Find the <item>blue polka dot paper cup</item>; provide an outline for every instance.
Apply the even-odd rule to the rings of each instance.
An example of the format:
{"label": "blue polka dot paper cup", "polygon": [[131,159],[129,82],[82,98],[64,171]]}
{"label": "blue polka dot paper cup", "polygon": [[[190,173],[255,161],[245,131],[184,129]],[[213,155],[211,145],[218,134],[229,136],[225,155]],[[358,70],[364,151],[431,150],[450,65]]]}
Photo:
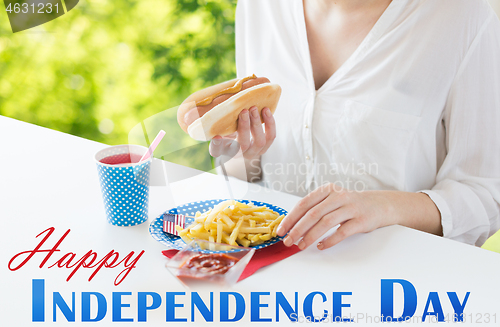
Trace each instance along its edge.
{"label": "blue polka dot paper cup", "polygon": [[110,224],[118,226],[132,226],[140,224],[148,220],[149,191],[150,171],[152,156],[143,162],[139,162],[142,155],[146,153],[148,149],[144,147],[136,145],[118,145],[101,150],[95,156],[107,220]]}

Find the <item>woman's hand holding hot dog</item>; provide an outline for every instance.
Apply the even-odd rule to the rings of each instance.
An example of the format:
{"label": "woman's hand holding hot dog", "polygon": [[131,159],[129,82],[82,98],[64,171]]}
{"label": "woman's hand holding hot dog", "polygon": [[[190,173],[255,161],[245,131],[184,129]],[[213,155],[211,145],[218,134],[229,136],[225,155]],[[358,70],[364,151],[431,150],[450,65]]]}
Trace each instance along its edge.
{"label": "woman's hand holding hot dog", "polygon": [[[249,181],[253,181],[260,178],[259,161],[261,155],[267,151],[276,136],[275,120],[272,115],[276,109],[281,93],[281,89],[279,85],[271,83],[268,78],[253,75],[244,78],[231,80],[200,90],[190,95],[178,108],[177,115],[179,126],[193,138],[200,141],[211,140],[210,147],[210,154],[214,157],[226,156],[220,161],[228,163],[227,167],[228,174]],[[264,130],[261,123],[265,124]]]}
{"label": "woman's hand holding hot dog", "polygon": [[369,232],[381,227],[397,224],[438,235],[442,235],[441,219],[440,214],[434,203],[426,194],[396,191],[371,191],[355,192],[342,189],[334,184],[327,184],[320,187],[303,198],[284,219],[277,231],[278,235],[283,236],[289,232],[284,241],[286,247],[298,242],[299,249],[303,250],[312,244],[333,227],[340,225],[334,233],[320,241],[317,245],[318,249],[322,250],[337,244],[346,238],[357,233]]}
{"label": "woman's hand holding hot dog", "polygon": [[224,138],[217,136],[213,138],[210,144],[210,154],[214,157],[218,157],[235,151],[231,147],[235,147],[234,138],[237,142],[236,146],[240,147],[243,157],[248,160],[256,159],[266,152],[272,143],[276,136],[276,130],[275,121],[270,108],[263,108],[262,115],[265,126],[265,132],[262,126],[261,119],[257,107],[251,107],[249,110],[245,109],[239,114],[237,132]]}

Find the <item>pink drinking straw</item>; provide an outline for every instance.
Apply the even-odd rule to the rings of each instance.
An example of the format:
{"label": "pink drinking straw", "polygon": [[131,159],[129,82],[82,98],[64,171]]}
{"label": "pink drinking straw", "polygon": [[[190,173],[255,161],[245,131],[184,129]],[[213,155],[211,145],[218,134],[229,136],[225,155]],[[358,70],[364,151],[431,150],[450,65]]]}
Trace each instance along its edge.
{"label": "pink drinking straw", "polygon": [[161,130],[157,135],[149,147],[148,150],[142,157],[139,161],[140,162],[141,162],[150,158],[152,155],[155,149],[158,145],[166,133],[164,130]]}

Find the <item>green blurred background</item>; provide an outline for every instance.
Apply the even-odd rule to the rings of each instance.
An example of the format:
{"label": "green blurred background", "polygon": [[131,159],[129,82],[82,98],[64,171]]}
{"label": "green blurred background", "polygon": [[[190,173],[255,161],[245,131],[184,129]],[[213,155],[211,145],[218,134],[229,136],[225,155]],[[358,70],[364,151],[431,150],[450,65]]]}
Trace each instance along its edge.
{"label": "green blurred background", "polygon": [[[207,143],[194,142],[179,128],[175,118],[176,107],[191,93],[201,88],[235,77],[234,24],[235,0],[82,0],[73,10],[53,21],[26,31],[13,34],[5,10],[0,13],[0,114],[17,119],[111,145],[129,143],[129,133],[153,115],[156,126],[147,126],[151,138],[160,127],[168,132],[170,142],[162,142],[163,149],[159,151],[164,159],[206,171],[212,170],[212,165]],[[500,253],[500,233],[488,240],[484,247]]]}
{"label": "green blurred background", "polygon": [[4,9],[0,14],[0,114],[89,139],[113,145],[129,143],[128,133],[141,121],[167,109],[160,127],[169,132],[173,152],[162,148],[161,153],[170,153],[165,159],[207,171],[212,169],[206,143],[193,142],[178,126],[175,120],[175,108],[191,93],[201,88],[235,77],[234,48],[234,13],[237,1],[157,0],[83,0],[71,11],[55,20],[29,30],[13,34]]}

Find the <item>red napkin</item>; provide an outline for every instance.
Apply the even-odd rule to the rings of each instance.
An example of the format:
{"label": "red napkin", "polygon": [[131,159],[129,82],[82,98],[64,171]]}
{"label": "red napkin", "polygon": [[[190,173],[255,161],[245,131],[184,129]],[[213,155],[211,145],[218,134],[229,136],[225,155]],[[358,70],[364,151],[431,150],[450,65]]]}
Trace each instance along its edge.
{"label": "red napkin", "polygon": [[[245,268],[240,277],[238,281],[240,281],[254,274],[257,270],[261,268],[282,260],[300,251],[297,245],[293,245],[290,247],[286,247],[283,242],[279,242],[272,245],[258,250],[255,252],[252,258]],[[171,259],[179,250],[173,249],[161,251],[166,256]]]}

